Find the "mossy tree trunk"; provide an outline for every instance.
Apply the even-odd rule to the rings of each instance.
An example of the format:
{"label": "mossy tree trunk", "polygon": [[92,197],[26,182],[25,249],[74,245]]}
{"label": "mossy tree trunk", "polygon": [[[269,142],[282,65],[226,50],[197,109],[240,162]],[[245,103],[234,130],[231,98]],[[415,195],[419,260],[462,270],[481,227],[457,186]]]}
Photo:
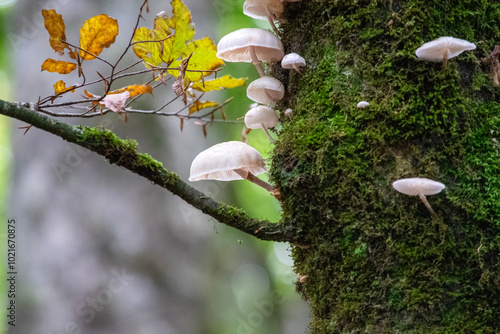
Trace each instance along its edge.
{"label": "mossy tree trunk", "polygon": [[[500,2],[490,0],[423,0],[364,1],[360,0],[304,1],[287,4],[281,37],[287,52],[298,52],[309,64],[302,74],[272,69],[273,74],[286,83],[288,97],[280,109],[292,108],[294,113],[290,119],[282,114],[283,126],[272,162],[272,179],[281,190],[285,221],[291,221],[304,231],[311,246],[307,249],[293,247],[296,272],[307,277],[305,283],[297,283],[297,289],[310,304],[312,314],[311,333],[497,333],[500,329],[500,142],[496,140],[500,133],[500,94],[494,82],[491,65],[484,60],[500,41]],[[440,64],[421,61],[414,54],[419,45],[442,36],[452,36],[474,42],[478,48],[450,60],[448,69],[443,72]],[[427,198],[438,216],[433,218],[418,197],[410,197],[398,193],[390,186],[393,181],[407,177],[425,177],[442,182],[448,187],[441,193]],[[361,99],[370,102],[368,109],[357,109],[356,105]]]}

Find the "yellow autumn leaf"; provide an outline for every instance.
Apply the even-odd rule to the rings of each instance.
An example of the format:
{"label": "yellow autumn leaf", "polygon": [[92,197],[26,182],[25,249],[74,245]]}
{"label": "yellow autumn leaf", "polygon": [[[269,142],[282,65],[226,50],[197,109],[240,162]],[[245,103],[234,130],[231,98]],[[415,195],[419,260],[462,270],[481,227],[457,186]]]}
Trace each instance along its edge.
{"label": "yellow autumn leaf", "polygon": [[202,82],[196,82],[191,85],[191,88],[203,92],[207,92],[211,91],[237,87],[244,86],[246,82],[246,78],[234,78],[229,75],[227,75],[220,78]]}
{"label": "yellow autumn leaf", "polygon": [[68,92],[75,92],[74,86],[66,88],[65,83],[63,80],[58,80],[54,85],[55,95]]}
{"label": "yellow autumn leaf", "polygon": [[[206,37],[204,39],[192,41],[188,45],[182,57],[188,57],[191,53],[192,55],[187,68],[188,70],[207,71],[211,71],[221,67],[224,63],[221,59],[217,57],[217,48],[213,41],[210,38]],[[185,78],[192,82],[200,81],[204,77],[211,75],[214,72],[194,72],[186,71]],[[169,73],[175,77],[177,77],[179,72],[178,70],[170,70]],[[171,63],[170,67],[177,67],[180,65],[180,61],[176,61]]]}
{"label": "yellow autumn leaf", "polygon": [[68,74],[75,70],[77,66],[75,63],[54,60],[50,58],[49,58],[44,61],[44,62],[41,67],[41,71],[48,70],[46,71],[52,72],[56,72],[60,74]]}
{"label": "yellow autumn leaf", "polygon": [[54,51],[60,55],[64,55],[64,50],[67,46],[66,42],[65,29],[65,24],[62,15],[58,14],[54,9],[47,10],[43,9],[42,11],[42,15],[44,18],[44,23],[45,27],[49,34],[49,42]]}
{"label": "yellow autumn leaf", "polygon": [[115,40],[119,32],[119,27],[116,20],[104,14],[101,14],[90,19],[84,22],[84,24],[80,30],[80,48],[82,49],[80,52],[80,57],[84,60],[92,60],[101,53],[104,48],[108,48]]}
{"label": "yellow autumn leaf", "polygon": [[208,101],[202,101],[204,102],[199,101],[195,101],[189,108],[189,114],[191,114],[207,108],[216,107],[220,105],[216,102]]}
{"label": "yellow autumn leaf", "polygon": [[141,27],[135,31],[132,42],[133,42],[133,50],[137,57],[142,59],[146,62],[152,65],[157,66],[162,63],[162,59],[160,58],[161,50],[161,46],[160,42],[151,42],[158,40],[153,32],[145,27]]}
{"label": "yellow autumn leaf", "polygon": [[108,93],[109,94],[119,94],[127,91],[128,92],[130,93],[129,98],[139,95],[147,93],[152,94],[153,92],[153,88],[149,85],[145,84],[147,85],[132,85],[125,87],[119,89]]}
{"label": "yellow autumn leaf", "polygon": [[[186,52],[187,45],[191,42],[195,32],[194,26],[191,20],[191,14],[188,8],[179,0],[172,0],[171,4],[173,8],[173,14],[171,18],[164,12],[159,13],[156,17],[154,23],[154,30],[152,31],[146,28],[138,28],[134,36],[134,52],[140,58],[151,64],[158,65],[163,62],[168,66],[173,61],[184,55],[184,58],[191,53]],[[142,41],[158,41],[158,43],[149,42],[143,43],[139,43]],[[157,54],[161,57],[161,61],[156,58]]]}
{"label": "yellow autumn leaf", "polygon": [[173,14],[172,18],[164,18],[165,22],[168,27],[175,30],[175,38],[172,40],[173,44],[170,59],[174,60],[183,54],[186,47],[186,43],[192,40],[195,33],[195,29],[193,24],[191,20],[191,13],[189,10],[181,0],[172,0],[171,4],[173,8]]}

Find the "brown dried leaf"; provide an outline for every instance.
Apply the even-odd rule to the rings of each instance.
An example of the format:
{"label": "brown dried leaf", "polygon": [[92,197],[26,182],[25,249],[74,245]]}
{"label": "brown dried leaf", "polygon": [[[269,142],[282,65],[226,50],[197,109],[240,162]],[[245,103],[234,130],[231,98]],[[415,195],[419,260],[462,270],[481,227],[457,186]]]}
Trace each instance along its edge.
{"label": "brown dried leaf", "polygon": [[115,42],[116,37],[119,32],[119,27],[116,19],[110,17],[104,14],[101,14],[90,19],[84,22],[84,24],[80,30],[80,48],[82,49],[80,52],[80,57],[84,60],[92,60],[101,53],[103,49],[108,47]]}
{"label": "brown dried leaf", "polygon": [[52,72],[56,72],[60,74],[68,74],[75,70],[77,66],[75,63],[54,60],[50,58],[49,58],[44,61],[44,62],[41,67],[41,71],[48,70],[46,71]]}
{"label": "brown dried leaf", "polygon": [[45,28],[46,28],[49,34],[49,41],[50,45],[54,50],[57,53],[62,56],[64,54],[64,50],[67,46],[66,42],[65,29],[65,24],[62,15],[58,14],[54,9],[47,10],[43,9],[42,12],[44,19]]}

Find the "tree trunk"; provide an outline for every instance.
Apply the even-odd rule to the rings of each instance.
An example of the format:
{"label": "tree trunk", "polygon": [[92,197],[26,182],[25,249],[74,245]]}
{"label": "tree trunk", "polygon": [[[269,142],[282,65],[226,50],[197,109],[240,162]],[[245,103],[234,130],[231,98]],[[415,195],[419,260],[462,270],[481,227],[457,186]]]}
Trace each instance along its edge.
{"label": "tree trunk", "polygon": [[[497,69],[486,58],[500,40],[500,4],[496,1],[409,0],[377,1],[360,0],[304,1],[287,3],[281,37],[287,52],[297,52],[307,60],[307,66],[302,74],[274,67],[271,71],[287,85],[287,99],[279,109],[293,108],[293,118],[282,115],[283,125],[272,162],[272,179],[281,191],[283,203],[283,221],[293,222],[297,230],[305,231],[310,248],[294,247],[295,271],[303,277],[296,288],[310,304],[312,316],[311,333],[497,333],[500,329],[500,151],[497,139],[500,129],[499,89],[493,85]],[[450,36],[465,39],[478,45],[476,49],[449,60],[447,71],[442,71],[442,65],[416,59],[415,50],[424,43],[442,36]],[[393,181],[407,177],[425,177],[445,183],[444,192],[427,198],[437,215],[433,217],[418,197],[410,197],[396,192],[391,185]],[[362,99],[371,104],[363,109],[355,107]]]}

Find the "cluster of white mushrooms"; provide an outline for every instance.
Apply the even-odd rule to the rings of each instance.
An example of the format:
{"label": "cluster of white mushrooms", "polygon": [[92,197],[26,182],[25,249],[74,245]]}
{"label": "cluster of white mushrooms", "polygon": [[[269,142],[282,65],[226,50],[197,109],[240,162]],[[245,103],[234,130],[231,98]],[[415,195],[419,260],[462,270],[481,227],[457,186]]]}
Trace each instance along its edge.
{"label": "cluster of white mushrooms", "polygon": [[[247,89],[247,96],[258,104],[248,111],[245,116],[245,124],[248,129],[263,129],[273,144],[276,142],[267,129],[273,129],[279,122],[278,114],[271,106],[283,99],[285,92],[284,86],[278,79],[265,75],[261,62],[281,62],[283,69],[293,69],[300,74],[300,68],[306,65],[304,58],[295,53],[285,55],[283,43],[276,35],[269,31],[257,28],[244,28],[230,33],[222,38],[217,45],[217,56],[226,62],[243,62],[252,63],[258,71],[260,78],[250,83]],[[211,179],[225,181],[246,179],[270,191],[275,197],[279,198],[279,192],[273,187],[255,176],[266,171],[265,163],[259,152],[244,142],[229,141],[215,145],[200,153],[192,162],[189,181],[194,181]],[[244,14],[256,19],[268,20],[276,33],[278,31],[273,21],[279,21],[284,8],[283,0],[246,0],[243,6]],[[286,0],[290,2],[298,0]]]}
{"label": "cluster of white mushrooms", "polygon": [[[421,59],[433,62],[442,62],[442,71],[446,70],[449,59],[459,55],[460,54],[465,51],[474,50],[476,45],[465,40],[452,37],[441,37],[437,39],[424,44],[416,50],[416,56]],[[394,189],[401,193],[412,196],[418,196],[433,216],[437,216],[427,200],[426,196],[440,193],[446,186],[442,183],[424,178],[407,178],[395,181],[392,185]]]}
{"label": "cluster of white mushrooms", "polygon": [[[305,59],[294,53],[284,55],[284,46],[277,36],[266,30],[255,28],[245,28],[233,32],[223,37],[217,45],[217,57],[229,62],[244,62],[253,63],[261,77],[247,87],[247,96],[257,103],[245,114],[245,124],[250,129],[262,128],[268,136],[271,142],[276,143],[267,129],[275,127],[279,121],[278,115],[271,106],[282,99],[285,94],[284,85],[278,80],[265,74],[260,63],[281,61],[283,69],[292,69],[301,74],[300,67],[306,66]],[[189,181],[208,180],[215,180],[226,181],[242,179],[246,179],[264,188],[279,199],[279,190],[255,176],[267,171],[263,158],[257,150],[245,143],[237,141],[231,141],[217,144],[202,152],[192,161]],[[447,67],[448,60],[468,50],[474,50],[477,46],[467,41],[451,37],[442,37],[424,44],[416,50],[416,56],[424,60],[443,63],[443,72]],[[412,196],[418,196],[433,216],[437,216],[427,200],[425,196],[437,194],[444,189],[445,185],[439,182],[424,178],[407,178],[395,181],[392,185],[398,192]],[[269,21],[275,32],[278,31],[273,21],[280,21],[280,16],[283,10],[283,0],[246,0],[243,6],[243,12],[250,17]],[[362,101],[357,104],[357,108],[365,108],[369,106],[368,102]],[[292,109],[287,109],[284,114],[289,117],[293,114]]]}

